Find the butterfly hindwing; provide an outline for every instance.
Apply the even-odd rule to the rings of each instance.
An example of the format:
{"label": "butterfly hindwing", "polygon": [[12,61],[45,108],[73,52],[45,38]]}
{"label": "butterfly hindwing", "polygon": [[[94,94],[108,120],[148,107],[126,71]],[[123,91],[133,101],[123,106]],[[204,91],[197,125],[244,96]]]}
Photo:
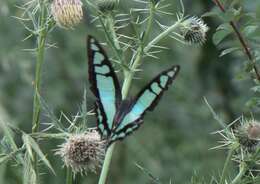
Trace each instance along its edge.
{"label": "butterfly hindwing", "polygon": [[118,107],[121,102],[122,97],[121,96],[121,91],[118,79],[110,62],[105,52],[99,44],[93,37],[89,36],[87,41],[88,49],[89,80],[91,85],[91,89],[97,99],[95,108],[97,119],[97,125],[100,132],[102,136],[110,136],[113,125],[113,120],[115,115],[118,110]]}
{"label": "butterfly hindwing", "polygon": [[123,138],[127,135],[131,133],[135,130],[141,125],[143,118],[143,117],[148,110],[152,111],[159,101],[163,94],[168,88],[168,86],[172,83],[179,71],[180,67],[178,66],[174,66],[169,69],[163,72],[156,77],[140,92],[132,103],[131,107],[129,108],[127,113],[120,113],[125,115],[124,116],[113,130],[113,135],[111,138],[112,142]]}

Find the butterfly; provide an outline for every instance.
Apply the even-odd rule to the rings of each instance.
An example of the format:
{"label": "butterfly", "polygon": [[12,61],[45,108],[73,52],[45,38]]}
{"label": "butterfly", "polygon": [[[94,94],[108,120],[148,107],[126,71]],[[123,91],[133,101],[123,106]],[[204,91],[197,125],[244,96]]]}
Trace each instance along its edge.
{"label": "butterfly", "polygon": [[162,72],[143,88],[137,96],[131,100],[122,100],[122,96],[119,81],[108,57],[104,50],[95,38],[90,35],[87,40],[88,64],[88,69],[90,88],[96,98],[95,108],[95,112],[97,120],[97,127],[102,137],[106,137],[109,145],[115,141],[124,139],[128,135],[138,129],[143,122],[143,117],[147,111],[152,111],[159,101],[163,94],[168,88],[175,78],[180,70],[180,66],[176,65]]}

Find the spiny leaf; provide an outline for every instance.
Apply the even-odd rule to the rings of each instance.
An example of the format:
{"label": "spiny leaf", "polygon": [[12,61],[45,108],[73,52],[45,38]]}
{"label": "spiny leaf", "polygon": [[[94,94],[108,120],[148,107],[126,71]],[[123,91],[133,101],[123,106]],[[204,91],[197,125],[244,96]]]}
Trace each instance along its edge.
{"label": "spiny leaf", "polygon": [[237,47],[234,47],[230,48],[223,50],[219,56],[220,57],[222,57],[235,51],[239,50],[241,49]]}
{"label": "spiny leaf", "polygon": [[7,124],[0,120],[0,127],[3,131],[5,136],[10,144],[13,150],[17,150],[18,149],[13,137],[13,133],[11,129],[7,126]]}
{"label": "spiny leaf", "polygon": [[32,157],[32,150],[31,152],[32,148],[40,158],[49,169],[55,174],[54,170],[51,165],[50,163],[41,150],[39,146],[36,142],[30,135],[26,134],[23,135],[24,144],[26,145],[27,151],[30,157]]}
{"label": "spiny leaf", "polygon": [[136,167],[138,167],[144,174],[148,175],[150,179],[151,179],[153,183],[158,184],[160,184],[161,183],[159,179],[160,178],[158,178],[154,176],[146,169],[141,166],[137,163],[135,163]]}
{"label": "spiny leaf", "polygon": [[[0,127],[3,131],[6,139],[6,143],[10,144],[10,147],[12,150],[14,152],[18,150],[18,148],[13,137],[13,132],[9,126],[0,119]],[[23,160],[21,156],[19,155],[18,154],[18,159],[20,163],[23,163]]]}
{"label": "spiny leaf", "polygon": [[36,174],[36,173],[33,166],[29,155],[28,152],[26,152],[24,157],[23,178],[23,183],[25,183],[32,184],[37,183]]}
{"label": "spiny leaf", "polygon": [[7,155],[3,154],[0,155],[0,165],[9,160],[13,159],[13,157],[14,157],[18,154],[22,152],[24,149],[25,148],[19,148],[21,149],[17,149],[17,150],[12,152]]}
{"label": "spiny leaf", "polygon": [[32,148],[30,143],[29,136],[26,134],[25,133],[22,137],[22,139],[26,148],[27,152],[32,160],[34,159]]}

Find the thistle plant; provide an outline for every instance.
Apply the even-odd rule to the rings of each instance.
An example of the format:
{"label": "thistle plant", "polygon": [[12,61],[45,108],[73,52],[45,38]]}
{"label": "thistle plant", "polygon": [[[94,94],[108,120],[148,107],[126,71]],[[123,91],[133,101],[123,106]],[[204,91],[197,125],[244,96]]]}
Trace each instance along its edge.
{"label": "thistle plant", "polygon": [[[257,62],[258,58],[258,52],[254,50],[258,47],[253,43],[255,39],[254,34],[258,27],[255,22],[256,20],[255,15],[245,21],[246,14],[241,11],[243,4],[236,2],[229,3],[216,0],[211,1],[217,6],[211,13],[206,13],[205,16],[211,16],[220,18],[223,22],[217,29],[213,37],[213,41],[218,47],[222,49],[220,56],[222,57],[230,54],[234,55],[239,54],[243,56],[242,72],[236,75],[236,79],[242,80],[249,79],[255,84],[252,88],[256,95],[255,97],[250,98],[246,104],[252,112],[251,113],[251,117],[247,119],[243,116],[239,119],[235,121],[230,125],[226,125],[221,123],[224,128],[223,130],[218,132],[224,139],[222,146],[226,147],[229,153],[221,176],[220,183],[229,183],[233,184],[240,183],[259,183],[259,168],[258,164],[259,154],[259,125],[258,121],[253,118],[255,112],[258,112],[258,96],[257,88],[259,81],[259,67]],[[231,160],[237,162],[239,171],[236,177],[232,180],[226,178],[227,170],[227,166]],[[236,41],[230,41],[229,37],[234,36]]]}
{"label": "thistle plant", "polygon": [[[112,51],[108,54],[114,66],[118,71],[118,75],[122,77],[123,84],[121,93],[123,100],[128,97],[135,78],[141,74],[143,61],[146,57],[152,60],[160,59],[159,53],[168,48],[160,42],[168,37],[175,44],[187,44],[183,47],[203,45],[207,39],[208,25],[197,15],[186,15],[183,3],[180,2],[181,11],[168,13],[167,8],[171,5],[169,1],[145,0],[146,1],[136,0],[135,5],[126,11],[121,8],[123,0],[99,0],[95,1],[65,0],[41,1],[33,0],[20,7],[24,12],[22,16],[17,18],[28,31],[28,36],[24,39],[36,41],[36,48],[26,50],[35,53],[35,78],[33,82],[34,93],[33,104],[32,131],[28,133],[9,124],[2,124],[5,135],[3,143],[5,150],[1,156],[0,162],[11,160],[22,166],[24,176],[23,183],[40,183],[40,172],[39,165],[43,163],[53,174],[55,171],[46,155],[41,149],[40,140],[52,140],[57,139],[62,142],[53,150],[49,150],[48,154],[55,154],[61,160],[67,170],[66,183],[71,184],[78,173],[85,177],[91,172],[98,172],[101,166],[101,172],[99,178],[99,184],[106,183],[116,142],[109,145],[106,139],[103,139],[97,131],[95,126],[91,127],[88,118],[93,115],[92,111],[87,111],[86,100],[86,93],[79,112],[71,118],[62,113],[58,119],[45,103],[41,87],[42,67],[46,50],[55,46],[47,39],[54,27],[65,28],[58,31],[71,31],[70,28],[76,29],[83,19],[83,11],[85,7],[88,15],[92,17],[92,24],[105,38],[103,45],[105,49]],[[260,181],[257,175],[259,160],[260,123],[256,120],[240,118],[229,124],[225,124],[209,106],[214,116],[220,123],[223,129],[215,132],[223,138],[215,149],[226,149],[228,154],[220,177],[215,176],[208,182],[196,175],[192,177],[191,183],[214,183],[223,184],[256,183]],[[239,50],[243,50],[249,60],[248,73],[252,74],[252,80],[256,82],[254,89],[258,93],[258,80],[257,53],[250,50],[247,42],[233,20],[227,20],[242,46],[226,49],[222,52],[221,56]],[[230,163],[235,163],[239,169],[237,175],[232,178],[227,170]],[[155,183],[161,183],[157,177],[153,177],[150,172],[139,165],[136,166],[149,176]],[[166,26],[163,20],[165,16],[172,17],[172,23]],[[18,145],[14,139],[15,132],[22,140],[22,145]],[[223,5],[218,1],[214,1],[223,13],[227,12]],[[157,34],[151,32],[155,27],[161,29]],[[214,38],[215,42],[221,42],[216,32]],[[42,115],[47,116],[47,123],[41,119]],[[134,31],[129,33],[129,29]]]}

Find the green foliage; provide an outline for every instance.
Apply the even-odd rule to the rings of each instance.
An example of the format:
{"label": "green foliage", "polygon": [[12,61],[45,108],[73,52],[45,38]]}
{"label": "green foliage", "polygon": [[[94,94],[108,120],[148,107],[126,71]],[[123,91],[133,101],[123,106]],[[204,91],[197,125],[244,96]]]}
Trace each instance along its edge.
{"label": "green foliage", "polygon": [[[62,168],[63,164],[60,158],[54,155],[54,150],[71,134],[85,131],[89,127],[94,127],[95,118],[92,111],[94,99],[88,89],[85,43],[86,32],[97,37],[99,41],[106,42],[105,49],[122,79],[130,76],[134,79],[130,90],[124,93],[134,94],[157,73],[173,64],[180,64],[182,68],[180,75],[173,86],[163,98],[157,109],[146,117],[143,128],[123,142],[119,143],[113,154],[113,161],[110,166],[108,183],[143,183],[240,184],[260,183],[256,164],[259,160],[259,150],[250,152],[242,147],[232,128],[236,121],[229,126],[225,122],[231,122],[242,114],[249,118],[253,117],[257,119],[260,105],[260,86],[254,67],[258,67],[260,57],[259,46],[259,33],[260,3],[256,1],[222,1],[226,10],[224,13],[210,1],[183,1],[183,4],[175,1],[131,1],[121,0],[119,6],[111,12],[102,13],[96,7],[94,1],[83,2],[86,8],[84,21],[72,30],[66,30],[55,27],[49,11],[49,6],[46,6],[45,24],[40,24],[38,0],[30,1],[33,14],[25,19],[12,18],[21,16],[25,10],[20,8],[27,1],[9,0],[2,0],[0,10],[0,128],[1,143],[0,148],[0,183],[14,184],[19,183],[35,183],[39,180],[43,183],[64,183],[67,175],[67,183],[71,182],[71,171]],[[211,30],[204,47],[196,47],[180,44],[184,41],[180,30],[175,29],[184,17],[184,13],[190,15],[194,13],[203,15]],[[40,33],[44,29],[48,30],[43,64],[41,70],[41,88],[38,92],[34,88],[37,47]],[[39,119],[39,131],[31,132],[33,89],[36,95],[41,112]],[[224,166],[226,151],[209,149],[215,146],[217,138],[209,134],[219,128],[223,127],[218,133],[224,146],[230,153]],[[76,183],[97,183],[98,175],[91,173],[86,176],[77,175],[73,178]],[[250,49],[250,57],[246,52],[229,21],[233,21]],[[133,66],[138,55],[140,60]],[[208,107],[203,100],[206,95]],[[221,125],[214,123],[214,117]],[[210,7],[212,8],[210,12],[204,13]],[[41,1],[48,5],[50,1]],[[38,18],[30,20],[30,16]],[[34,164],[38,165],[37,171]]]}

